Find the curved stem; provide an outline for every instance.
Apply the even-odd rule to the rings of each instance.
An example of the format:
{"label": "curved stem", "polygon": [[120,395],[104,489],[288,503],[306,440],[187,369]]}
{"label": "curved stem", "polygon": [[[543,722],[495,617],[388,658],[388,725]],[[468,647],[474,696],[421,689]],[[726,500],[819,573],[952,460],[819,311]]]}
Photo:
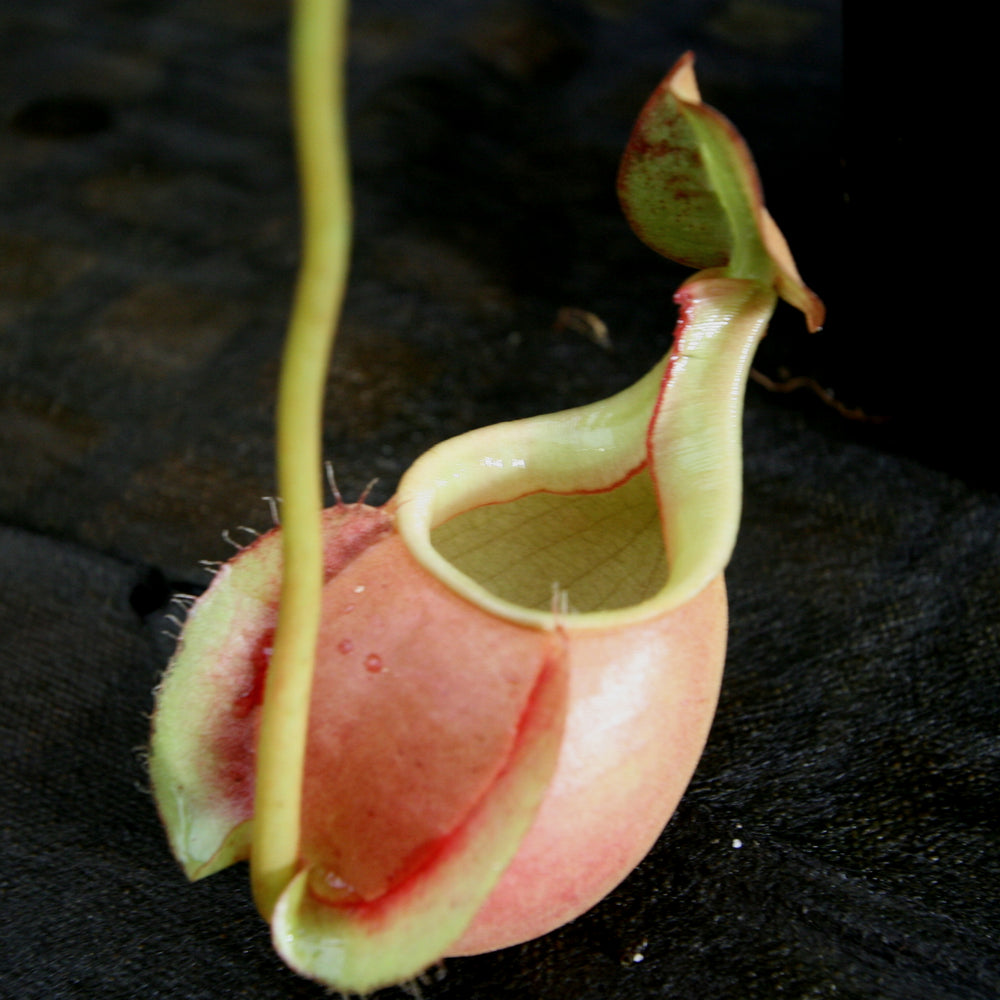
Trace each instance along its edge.
{"label": "curved stem", "polygon": [[322,412],[327,369],[346,282],[350,243],[350,197],[344,109],[344,74],[348,0],[296,0],[293,7],[291,45],[293,116],[298,153],[303,222],[303,253],[282,363],[277,410],[277,480],[282,501],[283,571],[277,629],[266,685],[257,750],[255,803],[251,874],[256,905],[268,920],[278,897],[294,875],[298,860],[302,778],[315,647],[320,619],[322,576],[321,512],[322,508]]}

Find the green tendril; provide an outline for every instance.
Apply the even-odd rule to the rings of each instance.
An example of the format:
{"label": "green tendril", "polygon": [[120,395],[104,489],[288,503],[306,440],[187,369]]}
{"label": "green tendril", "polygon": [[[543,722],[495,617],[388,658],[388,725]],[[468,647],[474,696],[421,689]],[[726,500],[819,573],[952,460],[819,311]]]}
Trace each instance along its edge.
{"label": "green tendril", "polygon": [[266,920],[298,867],[301,790],[316,639],[320,622],[322,582],[322,413],[327,370],[346,284],[350,248],[351,214],[344,102],[344,75],[348,5],[346,0],[295,0],[292,15],[291,46],[293,120],[297,147],[303,223],[302,256],[282,363],[277,406],[277,480],[282,503],[283,571],[277,629],[267,679],[258,740],[251,872],[256,904]]}

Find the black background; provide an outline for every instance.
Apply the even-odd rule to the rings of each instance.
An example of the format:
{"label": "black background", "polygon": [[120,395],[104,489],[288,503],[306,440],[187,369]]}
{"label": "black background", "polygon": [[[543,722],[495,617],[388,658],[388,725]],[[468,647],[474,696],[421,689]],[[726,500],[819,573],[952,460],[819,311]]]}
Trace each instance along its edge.
{"label": "black background", "polygon": [[[978,999],[1000,996],[997,833],[999,504],[988,396],[975,389],[983,363],[977,324],[956,329],[938,286],[975,290],[976,274],[947,254],[931,269],[908,194],[915,177],[933,174],[935,149],[915,140],[916,99],[888,65],[847,58],[849,114],[843,108],[840,6],[830,0],[358,1],[353,16],[350,105],[357,219],[352,282],[329,393],[325,446],[348,499],[376,475],[375,500],[386,500],[409,462],[435,441],[477,425],[589,401],[629,384],[666,349],[674,315],[670,297],[687,272],[657,258],[630,235],[613,198],[616,163],[638,108],[681,51],[694,48],[703,95],[738,125],[756,154],[770,207],[830,316],[823,333],[808,337],[799,316],[782,306],[756,363],[770,379],[807,376],[835,397],[839,410],[808,389],[776,394],[751,384],[745,421],[746,489],[742,532],[728,575],[732,620],[726,680],[708,748],[681,806],[649,858],[613,895],[571,926],[516,950],[448,963],[415,986],[427,1000],[845,997]],[[189,887],[170,857],[145,785],[142,754],[154,687],[172,648],[171,595],[206,585],[198,560],[226,558],[223,528],[269,526],[274,386],[297,251],[297,204],[286,107],[285,4],[276,0],[32,0],[0,12],[0,727],[4,762],[0,796],[0,994],[14,998],[318,998],[326,993],[282,968],[254,911],[242,866]],[[612,351],[556,326],[560,307],[588,309],[609,325]]]}

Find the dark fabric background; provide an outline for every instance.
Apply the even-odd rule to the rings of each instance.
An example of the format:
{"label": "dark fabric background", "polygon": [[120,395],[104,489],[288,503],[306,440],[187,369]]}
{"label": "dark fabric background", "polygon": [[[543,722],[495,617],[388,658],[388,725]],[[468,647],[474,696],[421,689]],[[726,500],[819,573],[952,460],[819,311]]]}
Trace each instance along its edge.
{"label": "dark fabric background", "polygon": [[[642,248],[622,221],[612,192],[617,159],[639,106],[679,53],[694,48],[704,96],[736,121],[757,155],[771,209],[788,236],[806,279],[829,304],[828,327],[813,338],[784,306],[757,360],[765,375],[813,377],[852,412],[846,417],[810,392],[748,391],[744,523],[728,577],[733,621],[726,679],[709,746],[684,801],[649,858],[616,893],[571,926],[519,949],[446,964],[409,989],[429,1000],[588,1000],[846,998],[983,1000],[1000,996],[997,799],[1000,541],[993,427],[966,376],[982,365],[973,336],[951,351],[925,266],[903,294],[892,259],[920,259],[888,168],[912,142],[903,105],[861,141],[842,127],[839,6],[832,0],[398,0],[357,0],[352,43],[351,106],[358,220],[353,278],[329,394],[326,447],[349,499],[376,475],[375,500],[387,499],[406,464],[434,441],[477,425],[591,400],[627,385],[666,349],[674,315],[669,296],[686,274]],[[31,0],[0,12],[0,860],[0,995],[12,998],[317,998],[326,993],[282,968],[253,909],[242,866],[190,887],[172,860],[146,789],[142,755],[154,687],[172,648],[174,596],[206,585],[199,561],[226,558],[222,530],[269,525],[274,380],[296,259],[296,196],[286,114],[285,4],[276,0]],[[592,310],[609,325],[612,351],[554,323],[561,307]],[[900,90],[886,69],[884,97]]]}

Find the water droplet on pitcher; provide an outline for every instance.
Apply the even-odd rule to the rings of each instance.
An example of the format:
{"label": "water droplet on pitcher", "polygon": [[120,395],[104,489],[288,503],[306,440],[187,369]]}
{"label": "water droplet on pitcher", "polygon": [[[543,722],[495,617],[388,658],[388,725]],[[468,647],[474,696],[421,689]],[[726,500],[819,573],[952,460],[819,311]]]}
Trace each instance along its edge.
{"label": "water droplet on pitcher", "polygon": [[354,646],[353,641],[348,638],[344,638],[338,643],[337,648],[341,654],[348,654],[353,650]]}
{"label": "water droplet on pitcher", "polygon": [[309,874],[309,889],[322,899],[335,905],[360,901],[360,897],[352,886],[333,870],[320,868],[311,868]]}
{"label": "water droplet on pitcher", "polygon": [[379,673],[383,668],[381,657],[375,653],[371,653],[366,658],[364,662],[366,670],[372,673]]}
{"label": "water droplet on pitcher", "polygon": [[331,889],[338,890],[351,889],[350,885],[335,872],[331,870],[327,870],[324,877],[326,883]]}

